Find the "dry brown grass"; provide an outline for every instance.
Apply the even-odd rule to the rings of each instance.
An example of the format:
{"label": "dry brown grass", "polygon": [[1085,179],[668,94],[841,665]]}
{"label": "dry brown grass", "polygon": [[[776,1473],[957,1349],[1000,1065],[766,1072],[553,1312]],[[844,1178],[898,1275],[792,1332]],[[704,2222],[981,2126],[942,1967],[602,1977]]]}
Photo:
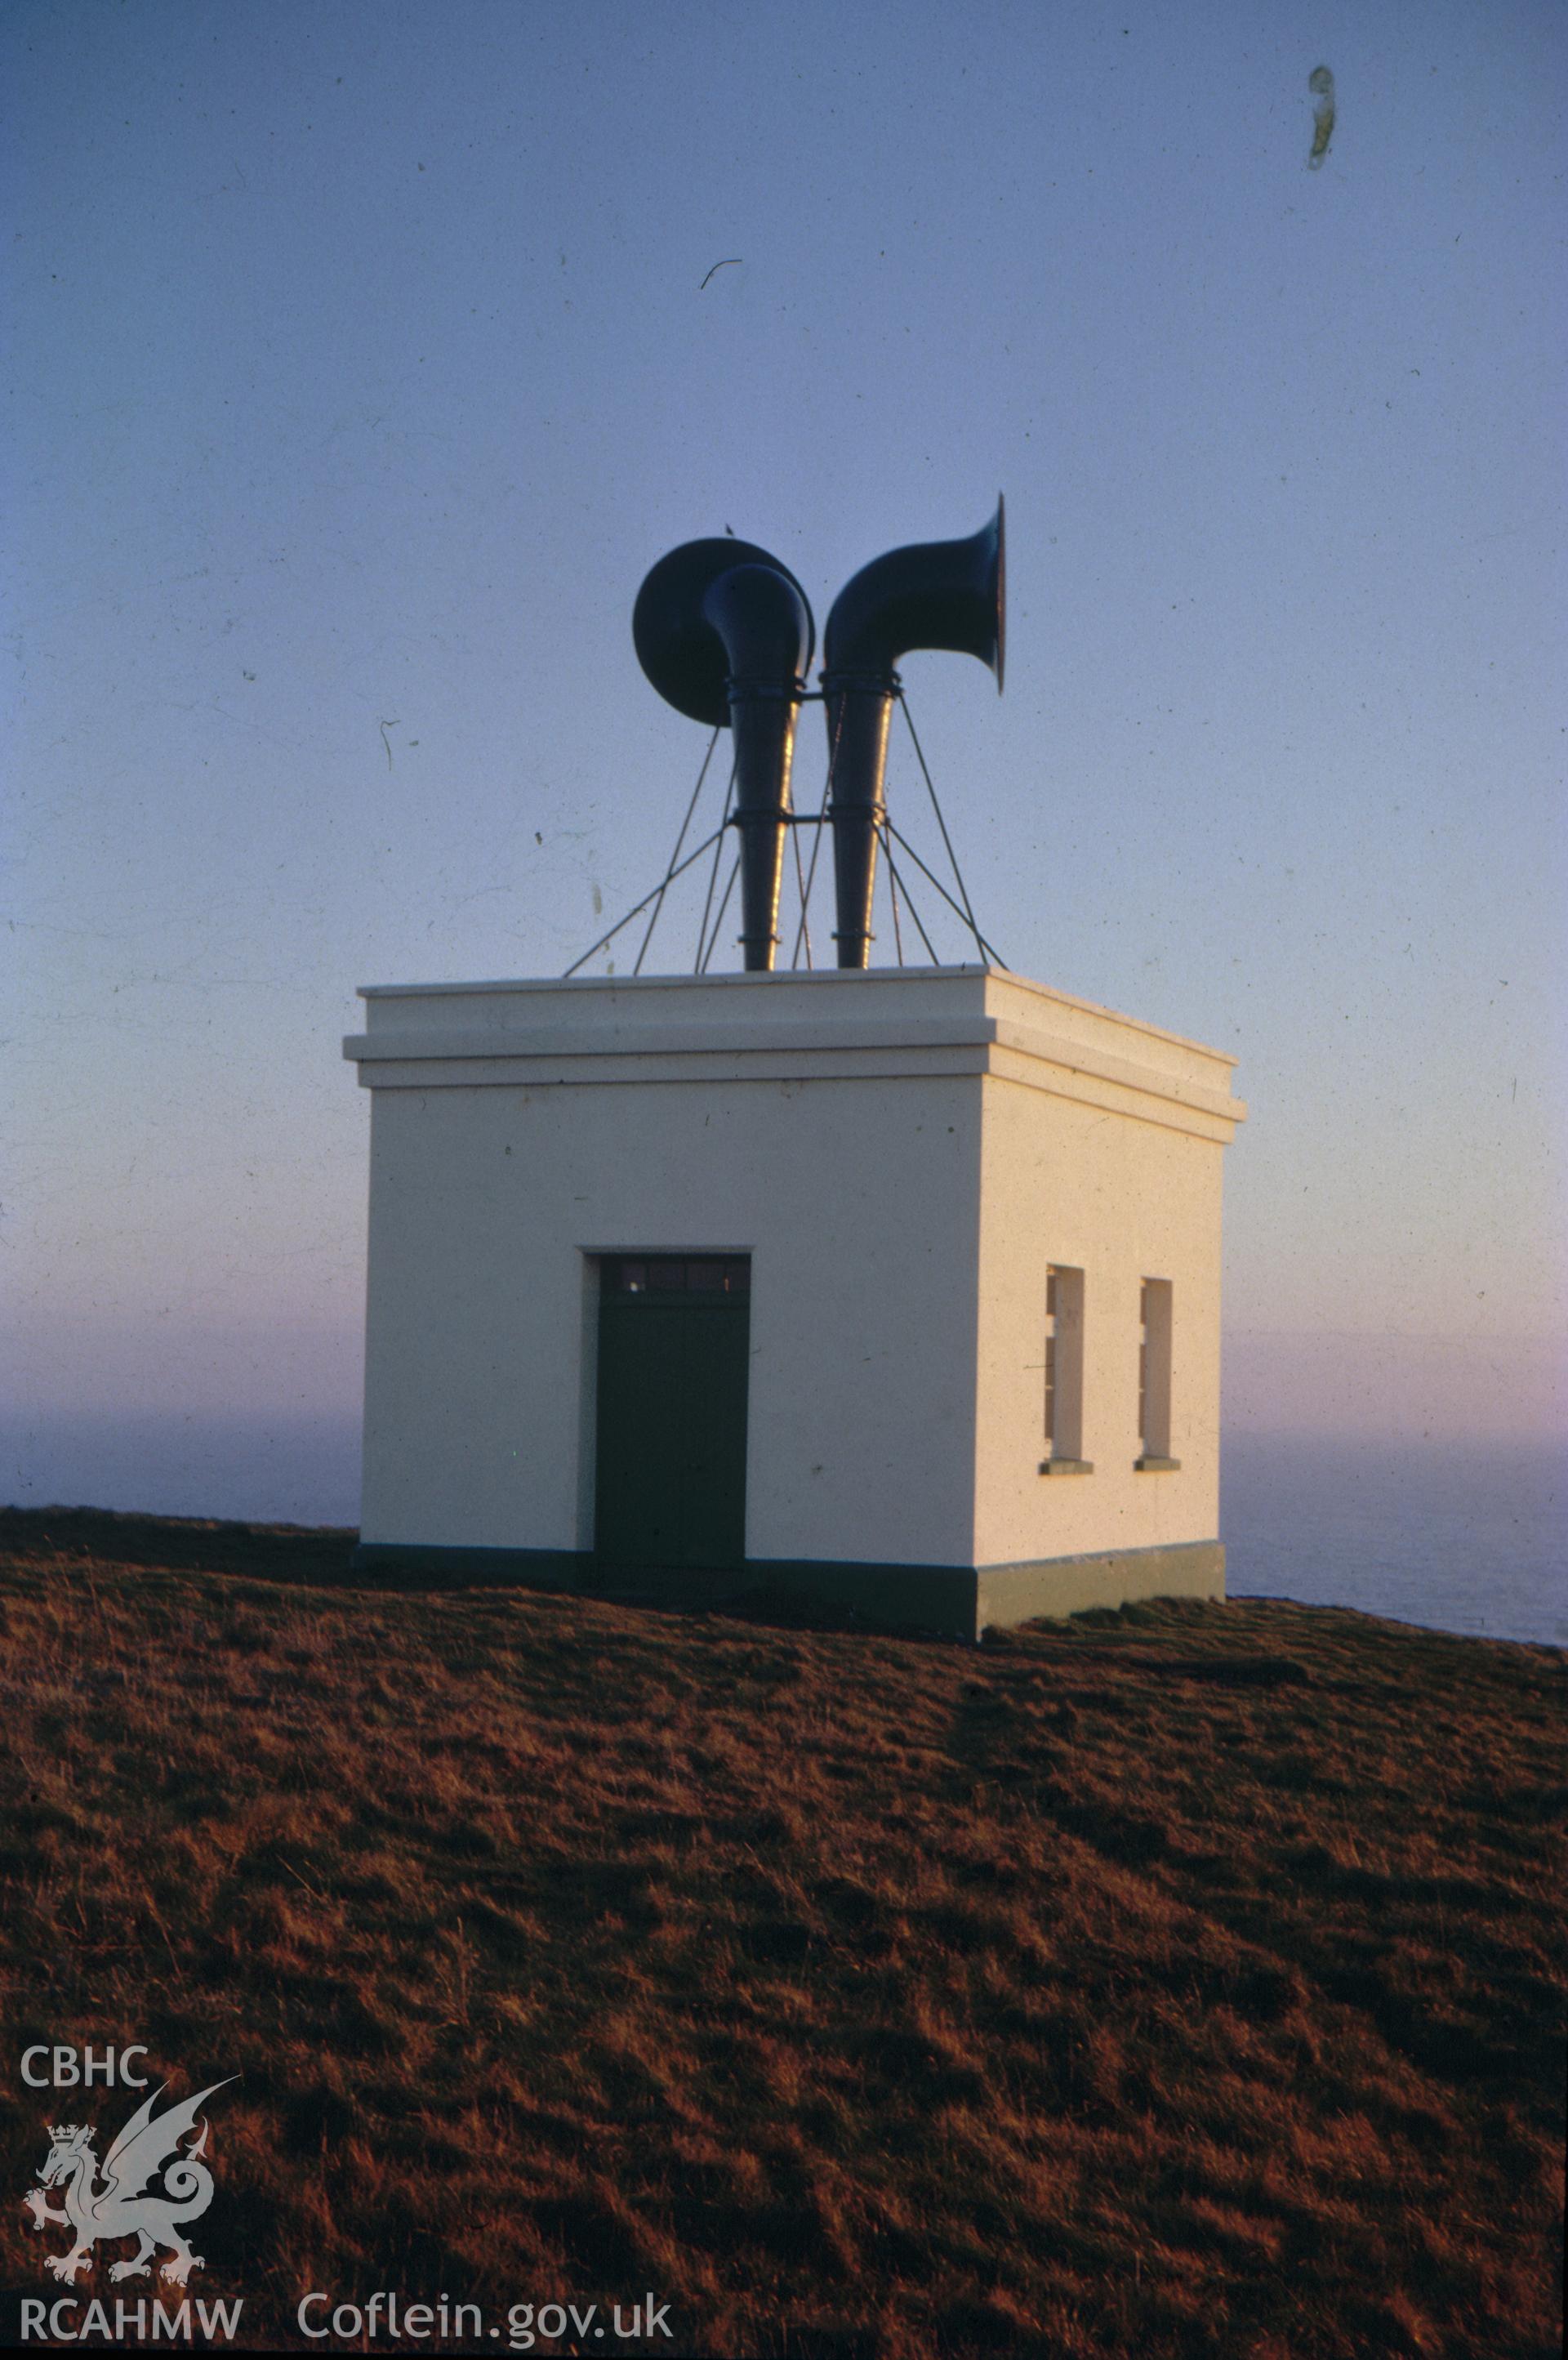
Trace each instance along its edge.
{"label": "dry brown grass", "polygon": [[[1190,2355],[1538,2355],[1558,2350],[1564,2052],[1564,1659],[1560,1651],[1454,1638],[1290,1604],[1160,1605],[1021,1632],[982,1649],[495,1590],[390,1595],[350,1585],[346,1537],[48,1513],[0,1514],[9,2044],[143,2040],[180,2083],[244,2073],[212,2111],[220,2192],[201,2227],[205,2294],[244,2294],[246,2328],[283,2348],[304,2289],[509,2301],[659,2297],[690,2354]],[[4,2276],[12,2289],[50,2291],[16,2203],[39,2165],[48,2093],[22,2092],[12,2069],[4,2095]]]}

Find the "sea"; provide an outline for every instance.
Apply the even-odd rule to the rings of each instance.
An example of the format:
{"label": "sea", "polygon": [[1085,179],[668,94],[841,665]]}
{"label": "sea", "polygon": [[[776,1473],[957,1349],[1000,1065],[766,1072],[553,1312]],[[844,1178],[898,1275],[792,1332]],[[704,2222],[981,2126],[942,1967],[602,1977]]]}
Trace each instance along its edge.
{"label": "sea", "polygon": [[1226,1546],[1226,1585],[1229,1595],[1270,1596],[1355,1608],[1391,1619],[1465,1634],[1568,1645],[1568,1447],[1553,1442],[1464,1444],[1451,1440],[1333,1438],[1245,1432],[1222,1436],[1221,1536]]}
{"label": "sea", "polygon": [[[1336,1605],[1458,1633],[1568,1646],[1568,1450],[1562,1444],[1346,1438],[1240,1431],[1223,1436],[1221,1524],[1230,1593]],[[0,1417],[0,1499],[19,1506],[87,1505],[155,1513],[352,1527],[358,1519],[359,1431],[356,1419],[223,1420],[149,1414],[141,1416],[51,1414]]]}

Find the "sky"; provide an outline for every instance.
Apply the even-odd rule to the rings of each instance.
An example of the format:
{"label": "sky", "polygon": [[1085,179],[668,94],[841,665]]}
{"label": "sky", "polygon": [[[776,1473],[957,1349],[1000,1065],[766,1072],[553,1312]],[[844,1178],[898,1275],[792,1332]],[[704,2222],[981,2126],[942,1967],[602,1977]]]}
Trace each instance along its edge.
{"label": "sky", "polygon": [[[11,1496],[33,1497],[40,1421],[251,1419],[286,1452],[358,1415],[369,1109],[339,1051],[366,983],[558,974],[662,874],[707,739],[643,680],[628,626],[641,577],[670,546],[729,527],[784,559],[822,619],[848,575],[894,544],[970,534],[1007,497],[1009,608],[1007,693],[967,658],[911,654],[908,694],[982,928],[1016,971],[1225,1049],[1251,1112],[1226,1165],[1227,1417],[1256,1426],[1433,1419],[1454,1437],[1556,1419],[1563,1327],[1562,508],[1565,41],[1554,4],[1360,0],[1353,6],[805,0],[782,19],[740,5],[13,0],[0,17],[5,318],[7,1124],[0,1293],[10,1356]],[[78,1447],[74,1496],[136,1507],[136,1459],[98,1462]],[[937,866],[920,776],[899,745],[888,776],[893,815]],[[648,967],[691,965],[695,909],[665,921]],[[1310,74],[1334,73],[1335,127],[1316,169]],[[821,792],[821,721],[805,708],[796,786]],[[965,949],[926,909],[942,957]]]}

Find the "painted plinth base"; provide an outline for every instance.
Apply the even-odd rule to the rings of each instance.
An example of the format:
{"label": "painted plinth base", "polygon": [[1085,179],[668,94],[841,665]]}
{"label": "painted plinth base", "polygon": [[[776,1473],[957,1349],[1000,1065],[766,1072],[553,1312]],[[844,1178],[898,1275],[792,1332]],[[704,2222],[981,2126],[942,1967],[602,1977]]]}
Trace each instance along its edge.
{"label": "painted plinth base", "polygon": [[433,1579],[464,1587],[516,1584],[535,1589],[660,1600],[670,1604],[694,1605],[779,1591],[823,1602],[877,1627],[923,1629],[974,1641],[991,1629],[1159,1597],[1225,1599],[1225,1551],[1218,1540],[1077,1556],[985,1568],[813,1561],[754,1560],[734,1570],[670,1570],[604,1568],[588,1556],[560,1552],[363,1543],[354,1555],[354,1568],[413,1586]]}

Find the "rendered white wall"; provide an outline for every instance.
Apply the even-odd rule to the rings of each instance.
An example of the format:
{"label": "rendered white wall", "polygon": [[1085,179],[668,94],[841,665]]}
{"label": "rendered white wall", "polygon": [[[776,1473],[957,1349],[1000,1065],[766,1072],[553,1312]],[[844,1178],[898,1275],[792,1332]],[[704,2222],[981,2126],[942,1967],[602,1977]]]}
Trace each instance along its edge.
{"label": "rendered white wall", "polygon": [[[1217,1536],[1221,1145],[1150,1121],[1116,1116],[990,1076],[984,1082],[975,1563],[983,1566]],[[1083,1269],[1083,1454],[1094,1471],[1082,1476],[1042,1476],[1042,1378],[1046,1271],[1051,1262]],[[1169,1279],[1173,1286],[1171,1455],[1182,1461],[1179,1472],[1137,1472],[1139,1284],[1145,1275]]]}
{"label": "rendered white wall", "polygon": [[747,1486],[747,1556],[967,1563],[972,1518],[977,1098],[969,1082],[915,1079],[376,1090],[374,1098],[364,1540],[581,1550],[592,1546],[593,1318],[584,1302],[585,1258],[619,1249],[745,1251],[753,1256]]}

